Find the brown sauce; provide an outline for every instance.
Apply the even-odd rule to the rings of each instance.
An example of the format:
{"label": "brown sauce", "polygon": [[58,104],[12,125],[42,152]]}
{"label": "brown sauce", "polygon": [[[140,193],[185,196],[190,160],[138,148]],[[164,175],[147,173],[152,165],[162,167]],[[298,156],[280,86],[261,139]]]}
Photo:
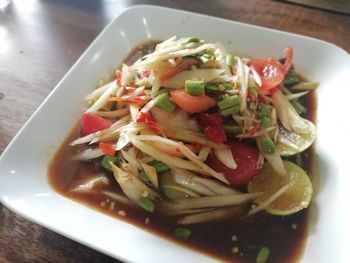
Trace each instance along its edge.
{"label": "brown sauce", "polygon": [[[64,141],[52,160],[48,171],[50,184],[54,190],[66,197],[73,199],[92,208],[132,224],[163,237],[223,261],[242,262],[256,262],[256,257],[261,247],[268,247],[270,251],[268,262],[297,262],[302,255],[307,235],[307,227],[308,209],[287,217],[272,216],[264,212],[259,213],[251,217],[242,219],[192,225],[184,227],[191,230],[190,239],[182,241],[173,236],[174,229],[178,227],[176,223],[176,218],[165,217],[156,213],[149,213],[141,209],[133,209],[118,203],[114,204],[112,200],[101,194],[82,194],[71,192],[72,187],[88,176],[104,171],[100,168],[100,159],[93,162],[80,162],[73,159],[79,149],[68,144],[79,136],[79,124],[73,130]],[[125,61],[128,65],[132,63],[143,54],[148,53],[154,48],[156,42],[149,42],[138,47],[130,53]],[[304,98],[302,102],[307,111],[304,117],[314,121],[316,108],[315,94],[311,92],[310,96]],[[302,153],[302,167],[310,174],[312,174],[313,148]],[[113,192],[121,193],[121,190],[110,173],[108,175],[111,183],[107,186],[101,186],[100,190],[107,190]],[[235,253],[231,252],[235,246],[239,249]],[[232,241],[233,236],[237,237],[237,241]]]}

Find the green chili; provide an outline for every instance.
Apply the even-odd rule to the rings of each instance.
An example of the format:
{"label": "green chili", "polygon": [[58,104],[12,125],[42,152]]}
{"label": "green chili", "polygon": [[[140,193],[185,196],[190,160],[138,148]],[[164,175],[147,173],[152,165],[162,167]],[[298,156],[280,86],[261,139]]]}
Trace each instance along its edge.
{"label": "green chili", "polygon": [[291,101],[291,102],[294,108],[297,112],[299,114],[305,113],[306,111],[305,107],[297,100],[295,100]]}
{"label": "green chili", "polygon": [[254,85],[249,87],[249,90],[253,93],[255,97],[258,97],[258,93],[259,89],[255,84],[254,82]]}
{"label": "green chili", "polygon": [[214,60],[216,59],[215,50],[213,49],[208,49],[204,50],[204,51],[202,55],[203,56],[209,59]]}
{"label": "green chili", "polygon": [[189,229],[183,228],[176,228],[174,231],[174,236],[178,238],[183,240],[187,240],[190,236],[191,235],[191,231]]}
{"label": "green chili", "polygon": [[261,126],[266,129],[266,128],[270,127],[271,123],[271,122],[270,118],[266,116],[262,116],[262,118],[260,120]]}
{"label": "green chili", "polygon": [[184,43],[189,43],[193,42],[197,43],[201,41],[200,40],[198,37],[192,37],[188,38],[188,40]]}
{"label": "green chili", "polygon": [[153,211],[154,213],[155,206],[152,200],[148,198],[144,197],[142,197],[138,200],[138,204],[147,211],[152,213]]}
{"label": "green chili", "polygon": [[176,109],[176,105],[172,102],[168,93],[166,92],[159,95],[158,101],[157,99],[156,105],[161,108],[168,112],[172,112]]}
{"label": "green chili", "polygon": [[208,91],[218,91],[218,87],[212,84],[209,84],[205,86],[205,89]]}
{"label": "green chili", "polygon": [[185,92],[188,94],[195,96],[201,95],[205,95],[205,82],[202,80],[186,80],[185,83]]}
{"label": "green chili", "polygon": [[223,125],[223,126],[225,133],[234,135],[238,135],[238,134],[242,133],[242,126],[234,125]]}
{"label": "green chili", "polygon": [[248,88],[251,88],[258,89],[258,88],[253,78],[249,77],[248,80]]}
{"label": "green chili", "polygon": [[111,170],[111,166],[109,162],[115,163],[117,161],[117,157],[106,155],[105,154],[101,162],[101,166],[106,169],[109,170]]}
{"label": "green chili", "polygon": [[253,111],[257,110],[256,109],[256,105],[255,102],[253,102],[249,104],[249,109]]}
{"label": "green chili", "polygon": [[264,116],[269,117],[270,115],[270,111],[268,107],[264,104],[263,103],[259,103],[260,117]]}
{"label": "green chili", "polygon": [[161,173],[166,171],[169,170],[169,167],[165,164],[162,162],[158,161],[154,161],[150,163],[149,164],[155,168],[157,173]]}
{"label": "green chili", "polygon": [[274,154],[276,150],[275,147],[275,146],[273,142],[269,137],[265,137],[262,142],[261,147],[264,153],[267,154]]}
{"label": "green chili", "polygon": [[256,262],[257,263],[265,263],[267,260],[269,256],[269,252],[270,253],[268,248],[266,247],[261,247],[261,249],[259,251],[257,255]]}
{"label": "green chili", "polygon": [[319,84],[318,82],[311,81],[313,82],[302,82],[290,88],[295,91],[302,90],[313,90],[318,89],[316,88],[320,85]]}
{"label": "green chili", "polygon": [[139,178],[145,183],[149,183],[150,181],[150,180],[147,174],[143,171],[142,170],[139,174]]}
{"label": "green chili", "polygon": [[295,85],[299,83],[300,83],[301,80],[300,79],[296,73],[292,71],[290,71],[285,77],[283,83],[286,86],[290,86]]}
{"label": "green chili", "polygon": [[[169,167],[165,164],[159,161],[153,161],[148,164],[154,167],[157,173],[158,174],[166,171],[169,170]],[[142,171],[139,173],[139,177],[144,183],[149,184],[150,182],[150,180],[148,176],[145,172],[146,171]]]}

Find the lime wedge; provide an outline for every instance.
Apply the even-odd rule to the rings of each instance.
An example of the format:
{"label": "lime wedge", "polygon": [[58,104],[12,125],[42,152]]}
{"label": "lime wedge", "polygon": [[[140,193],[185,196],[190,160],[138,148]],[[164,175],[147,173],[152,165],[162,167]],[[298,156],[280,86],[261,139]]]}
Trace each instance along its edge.
{"label": "lime wedge", "polygon": [[289,131],[284,128],[281,125],[279,129],[279,135],[276,144],[276,148],[282,156],[289,156],[297,154],[303,151],[313,144],[316,138],[316,127],[311,121],[305,120],[308,125],[308,133],[297,133],[293,131]]}
{"label": "lime wedge", "polygon": [[295,164],[289,161],[283,161],[287,174],[283,176],[277,174],[269,163],[265,162],[263,166],[259,171],[257,175],[252,178],[248,185],[248,191],[251,193],[263,193],[253,200],[260,205],[264,203],[267,199],[284,186],[290,184],[286,192],[285,192],[272,202],[265,207],[265,211],[271,214],[281,216],[293,214],[307,207],[311,201],[313,190],[312,184],[308,176],[302,168]]}

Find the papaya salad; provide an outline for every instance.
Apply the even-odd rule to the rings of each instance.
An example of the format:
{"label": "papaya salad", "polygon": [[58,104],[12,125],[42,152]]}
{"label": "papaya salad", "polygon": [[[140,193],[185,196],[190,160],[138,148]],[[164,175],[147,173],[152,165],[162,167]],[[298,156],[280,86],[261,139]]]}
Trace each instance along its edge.
{"label": "papaya salad", "polygon": [[[174,233],[181,239],[191,238],[190,225],[252,217],[258,213],[267,213],[276,216],[288,216],[308,207],[313,193],[313,187],[309,176],[298,163],[298,156],[314,143],[316,136],[316,127],[312,122],[303,117],[306,109],[301,102],[302,98],[317,88],[318,83],[304,80],[295,71],[293,64],[293,50],[290,46],[280,52],[282,59],[267,57],[253,58],[241,57],[228,53],[221,43],[208,43],[196,37],[182,38],[173,37],[156,45],[154,52],[145,55],[131,65],[123,64],[115,73],[112,81],[97,88],[86,96],[87,107],[81,118],[79,137],[70,142],[70,146],[78,150],[73,159],[79,162],[96,163],[100,168],[99,173],[82,178],[69,190],[76,193],[101,193],[117,204],[143,210],[151,215],[155,213],[174,219],[178,227]],[[121,190],[113,193],[102,186],[112,183]]]}

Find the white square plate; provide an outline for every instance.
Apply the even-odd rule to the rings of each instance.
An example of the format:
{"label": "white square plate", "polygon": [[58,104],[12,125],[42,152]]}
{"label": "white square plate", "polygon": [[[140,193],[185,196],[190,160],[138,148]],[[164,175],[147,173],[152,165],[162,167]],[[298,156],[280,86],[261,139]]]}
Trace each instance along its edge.
{"label": "white square plate", "polygon": [[118,65],[130,50],[138,44],[149,39],[166,39],[174,35],[181,37],[194,35],[209,41],[222,42],[228,50],[252,56],[268,56],[279,57],[286,46],[293,46],[295,53],[295,64],[298,70],[311,79],[321,82],[318,92],[318,137],[316,147],[320,170],[320,189],[313,204],[313,218],[302,262],[350,262],[348,249],[350,233],[349,206],[350,195],[348,190],[350,183],[348,154],[349,146],[346,136],[350,134],[349,122],[347,116],[350,93],[348,76],[350,75],[350,61],[348,53],[333,44],[302,36],[182,11],[150,6],[139,6],[126,10],[108,25],[56,87],[5,150],[0,160],[0,201],[9,208],[33,221],[68,237],[119,259],[135,262],[213,262],[213,259],[146,232],[134,226],[107,216],[63,197],[54,192],[48,184],[47,171],[48,164],[55,151],[78,119],[83,109],[82,97],[95,87],[97,80],[108,73],[109,69]]}

